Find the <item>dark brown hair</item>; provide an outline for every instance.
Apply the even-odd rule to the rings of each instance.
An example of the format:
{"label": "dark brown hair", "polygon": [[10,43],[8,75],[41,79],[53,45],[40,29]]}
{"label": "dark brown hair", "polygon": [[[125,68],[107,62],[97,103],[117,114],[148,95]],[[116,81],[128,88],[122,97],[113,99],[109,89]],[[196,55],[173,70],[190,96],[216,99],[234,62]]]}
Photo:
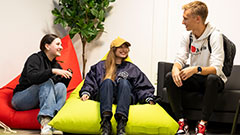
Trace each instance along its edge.
{"label": "dark brown hair", "polygon": [[45,44],[51,44],[56,38],[60,38],[61,39],[60,37],[54,34],[47,34],[41,39],[40,46],[40,50],[43,51],[46,49],[45,46]]}

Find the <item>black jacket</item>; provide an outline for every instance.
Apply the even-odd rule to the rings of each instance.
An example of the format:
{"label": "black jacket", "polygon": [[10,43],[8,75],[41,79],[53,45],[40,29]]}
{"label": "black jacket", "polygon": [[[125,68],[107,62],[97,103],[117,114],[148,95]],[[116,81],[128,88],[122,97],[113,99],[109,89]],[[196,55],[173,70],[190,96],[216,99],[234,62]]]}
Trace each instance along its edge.
{"label": "black jacket", "polygon": [[25,64],[19,80],[19,83],[14,90],[14,94],[19,91],[25,90],[26,89],[31,86],[35,84],[40,84],[46,81],[50,78],[52,79],[54,83],[61,82],[63,82],[66,86],[67,87],[70,81],[70,79],[67,79],[63,77],[55,75],[52,72],[52,68],[57,68],[62,69],[62,68],[58,62],[54,59],[53,61],[50,61],[46,55],[43,51],[40,51],[40,52],[32,54],[27,60]]}

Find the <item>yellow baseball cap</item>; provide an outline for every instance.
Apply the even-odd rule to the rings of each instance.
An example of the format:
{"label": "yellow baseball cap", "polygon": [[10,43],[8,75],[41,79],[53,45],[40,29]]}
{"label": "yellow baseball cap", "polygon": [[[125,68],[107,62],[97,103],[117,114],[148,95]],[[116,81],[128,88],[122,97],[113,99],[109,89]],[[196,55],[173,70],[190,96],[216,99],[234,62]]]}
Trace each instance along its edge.
{"label": "yellow baseball cap", "polygon": [[110,48],[117,47],[119,47],[125,43],[126,45],[131,46],[131,44],[125,40],[119,37],[118,37],[112,41]]}

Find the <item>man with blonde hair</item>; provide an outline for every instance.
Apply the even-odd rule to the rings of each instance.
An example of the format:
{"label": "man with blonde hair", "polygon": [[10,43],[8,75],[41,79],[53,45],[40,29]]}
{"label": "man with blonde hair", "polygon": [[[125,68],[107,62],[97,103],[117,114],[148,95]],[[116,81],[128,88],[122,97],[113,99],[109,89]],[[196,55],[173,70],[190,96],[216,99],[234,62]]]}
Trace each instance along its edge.
{"label": "man with blonde hair", "polygon": [[[186,33],[183,37],[180,46],[180,48],[176,56],[172,71],[168,73],[166,77],[167,83],[167,87],[168,95],[171,107],[176,116],[178,120],[179,128],[176,134],[188,134],[189,128],[187,121],[184,115],[184,110],[182,106],[182,98],[181,96],[183,91],[197,91],[203,93],[203,98],[202,115],[200,116],[200,120],[196,127],[196,135],[205,135],[206,129],[206,125],[213,111],[215,105],[218,92],[222,91],[225,83],[227,79],[225,75],[222,70],[224,60],[224,56],[223,39],[222,34],[214,27],[209,23],[205,23],[208,13],[208,9],[205,3],[199,1],[195,1],[187,4],[182,7],[184,11],[182,24],[186,25],[186,30],[191,32]],[[210,40],[211,52],[209,51],[208,44],[208,38],[210,34]],[[190,62],[189,66],[185,68],[186,63],[188,58],[190,58]]]}

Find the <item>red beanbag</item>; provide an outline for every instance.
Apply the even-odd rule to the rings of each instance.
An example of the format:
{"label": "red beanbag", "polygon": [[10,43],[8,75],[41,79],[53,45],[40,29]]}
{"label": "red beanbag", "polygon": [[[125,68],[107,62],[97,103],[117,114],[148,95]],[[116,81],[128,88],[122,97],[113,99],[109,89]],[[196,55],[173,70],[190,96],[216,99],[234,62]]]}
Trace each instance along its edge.
{"label": "red beanbag", "polygon": [[[40,129],[40,125],[37,120],[37,116],[39,111],[39,109],[35,109],[26,111],[17,111],[13,109],[11,105],[11,101],[13,93],[13,89],[15,88],[18,83],[18,82],[20,75],[14,79],[6,85],[1,88],[0,89],[0,121],[4,123],[8,126],[12,128],[25,129]],[[69,35],[62,39],[62,44],[63,48],[62,55],[57,59],[63,61],[63,63],[60,63],[63,69],[67,69],[69,68],[73,71],[73,75],[69,85],[67,89],[67,98],[68,98],[70,94],[78,85],[82,80],[82,79],[78,62],[77,56],[70,38]]]}

